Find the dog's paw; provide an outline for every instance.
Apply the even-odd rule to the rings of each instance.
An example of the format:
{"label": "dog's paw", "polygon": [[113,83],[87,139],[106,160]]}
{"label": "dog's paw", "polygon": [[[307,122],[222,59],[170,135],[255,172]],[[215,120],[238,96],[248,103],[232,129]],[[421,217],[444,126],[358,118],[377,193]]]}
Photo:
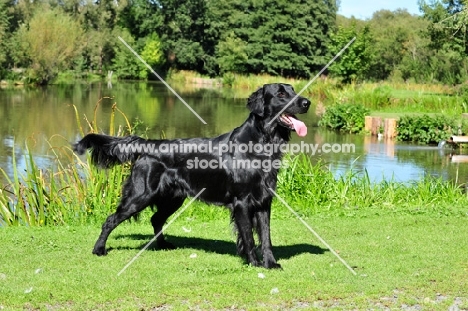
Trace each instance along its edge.
{"label": "dog's paw", "polygon": [[107,251],[106,251],[105,247],[99,248],[94,248],[92,252],[94,254],[98,256],[103,256],[107,255]]}
{"label": "dog's paw", "polygon": [[157,248],[161,250],[172,250],[176,249],[176,246],[171,243],[164,240],[157,243]]}
{"label": "dog's paw", "polygon": [[281,265],[275,262],[264,262],[263,266],[268,269],[282,269]]}

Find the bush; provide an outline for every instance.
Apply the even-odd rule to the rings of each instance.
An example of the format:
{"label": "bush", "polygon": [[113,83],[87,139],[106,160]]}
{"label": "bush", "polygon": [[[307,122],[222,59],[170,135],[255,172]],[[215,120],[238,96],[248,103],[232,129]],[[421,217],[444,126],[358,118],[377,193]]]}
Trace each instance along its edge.
{"label": "bush", "polygon": [[448,139],[452,134],[463,134],[465,126],[462,121],[457,121],[456,119],[443,116],[438,116],[432,117],[428,115],[424,115],[420,116],[403,116],[398,122],[397,129],[398,133],[396,138],[401,141],[406,141],[427,144],[438,144],[440,141]]}
{"label": "bush", "polygon": [[359,133],[363,131],[365,123],[365,117],[370,111],[362,105],[344,104],[339,104],[327,108],[325,112],[319,122],[319,126],[326,127],[335,130],[339,130],[344,132],[353,133]]}

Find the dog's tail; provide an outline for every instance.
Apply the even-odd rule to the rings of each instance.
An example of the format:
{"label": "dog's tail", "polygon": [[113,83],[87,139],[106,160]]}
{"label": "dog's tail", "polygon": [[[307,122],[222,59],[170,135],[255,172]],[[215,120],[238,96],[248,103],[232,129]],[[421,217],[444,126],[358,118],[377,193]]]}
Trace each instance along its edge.
{"label": "dog's tail", "polygon": [[140,155],[144,153],[141,147],[146,141],[145,139],[135,136],[119,137],[97,134],[89,134],[73,145],[73,149],[77,154],[81,155],[85,153],[87,149],[91,149],[91,160],[93,164],[105,168],[109,168],[117,164],[128,162],[134,162]]}

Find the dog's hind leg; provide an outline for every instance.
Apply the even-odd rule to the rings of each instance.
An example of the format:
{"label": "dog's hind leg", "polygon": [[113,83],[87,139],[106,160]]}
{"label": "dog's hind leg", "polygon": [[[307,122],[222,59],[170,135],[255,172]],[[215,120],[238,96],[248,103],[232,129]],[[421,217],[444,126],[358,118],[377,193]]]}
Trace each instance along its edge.
{"label": "dog's hind leg", "polygon": [[154,233],[157,237],[156,239],[157,247],[160,249],[175,249],[174,245],[166,241],[162,231],[162,229],[166,221],[173,213],[177,211],[184,202],[185,198],[158,198],[156,201],[157,211],[151,218],[151,222],[154,229]]}
{"label": "dog's hind leg", "polygon": [[151,168],[146,161],[139,164],[140,165],[135,164],[131,174],[129,178],[123,187],[122,197],[116,212],[108,217],[102,226],[101,234],[96,242],[93,250],[93,254],[100,255],[106,255],[106,243],[109,235],[119,224],[142,211],[144,209],[153,203],[153,198],[155,189],[155,186],[148,181],[152,181],[149,177]]}
{"label": "dog's hind leg", "polygon": [[257,256],[255,248],[255,243],[253,235],[253,226],[252,222],[253,218],[253,215],[249,208],[245,203],[241,202],[236,202],[234,205],[232,217],[234,220],[238,233],[237,248],[239,255],[245,255],[248,263],[254,266],[262,266]]}
{"label": "dog's hind leg", "polygon": [[94,246],[93,253],[99,256],[106,255],[106,242],[110,234],[119,224],[128,219],[134,215],[140,212],[149,205],[149,200],[143,196],[138,197],[123,197],[118,207],[116,212],[108,217],[102,226],[102,230],[100,235]]}

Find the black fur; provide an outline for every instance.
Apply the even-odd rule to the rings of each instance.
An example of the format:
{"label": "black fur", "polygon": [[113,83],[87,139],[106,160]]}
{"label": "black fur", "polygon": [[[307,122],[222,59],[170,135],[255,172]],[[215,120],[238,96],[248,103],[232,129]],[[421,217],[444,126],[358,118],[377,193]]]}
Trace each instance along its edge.
{"label": "black fur", "polygon": [[[81,155],[90,148],[92,160],[96,165],[107,168],[115,164],[129,161],[133,163],[131,174],[123,187],[122,198],[116,212],[108,217],[102,227],[102,231],[92,251],[97,255],[106,255],[106,240],[112,230],[125,220],[137,214],[149,206],[157,206],[157,212],[152,216],[151,220],[155,235],[160,234],[156,240],[158,248],[174,248],[160,232],[168,217],[174,213],[183,203],[186,197],[193,197],[205,188],[199,197],[200,200],[217,205],[223,205],[229,208],[238,233],[237,246],[238,253],[246,258],[247,262],[255,266],[262,265],[267,268],[281,268],[273,255],[270,234],[270,213],[273,194],[268,188],[276,189],[278,168],[268,170],[250,167],[241,169],[234,166],[236,160],[265,161],[281,160],[282,154],[278,149],[275,153],[261,152],[244,152],[236,151],[219,154],[215,147],[225,144],[284,144],[289,141],[292,128],[279,119],[274,118],[296,95],[292,87],[286,84],[268,84],[253,93],[248,100],[247,106],[251,112],[247,120],[239,127],[230,132],[214,138],[200,138],[165,140],[145,140],[137,136],[117,137],[95,134],[89,134],[73,146],[74,150]],[[143,151],[123,152],[121,146],[137,143],[157,148],[165,144],[181,145],[194,144],[198,146],[211,143],[214,152],[148,152]],[[283,112],[288,115],[306,113],[310,105],[310,101],[300,96]],[[203,169],[190,166],[197,157],[199,161],[224,162],[225,166]],[[254,229],[258,234],[261,245],[263,262],[257,257],[253,235]]]}

